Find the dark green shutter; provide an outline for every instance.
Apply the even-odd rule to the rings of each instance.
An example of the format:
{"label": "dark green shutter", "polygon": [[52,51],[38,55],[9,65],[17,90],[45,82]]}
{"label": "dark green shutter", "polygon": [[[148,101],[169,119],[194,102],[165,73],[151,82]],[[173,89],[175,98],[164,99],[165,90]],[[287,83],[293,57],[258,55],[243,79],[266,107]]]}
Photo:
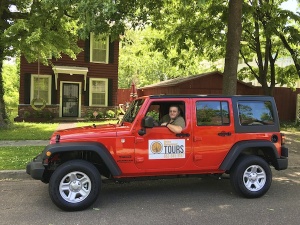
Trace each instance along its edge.
{"label": "dark green shutter", "polygon": [[90,62],[90,38],[89,38],[85,40],[84,55],[85,53],[84,58],[85,62]]}
{"label": "dark green shutter", "polygon": [[31,82],[31,74],[27,73],[25,73],[24,76],[24,104],[30,104],[30,98]]}
{"label": "dark green shutter", "polygon": [[114,63],[114,43],[110,37],[109,40],[109,63]]}
{"label": "dark green shutter", "polygon": [[89,80],[91,79],[87,78],[86,81],[86,91],[84,93],[84,106],[89,106]]}
{"label": "dark green shutter", "polygon": [[108,79],[108,106],[113,106],[113,92],[114,94],[113,89],[113,79]]}
{"label": "dark green shutter", "polygon": [[53,73],[52,77],[52,81],[51,96],[51,104],[57,104],[57,91],[55,85],[55,76]]}

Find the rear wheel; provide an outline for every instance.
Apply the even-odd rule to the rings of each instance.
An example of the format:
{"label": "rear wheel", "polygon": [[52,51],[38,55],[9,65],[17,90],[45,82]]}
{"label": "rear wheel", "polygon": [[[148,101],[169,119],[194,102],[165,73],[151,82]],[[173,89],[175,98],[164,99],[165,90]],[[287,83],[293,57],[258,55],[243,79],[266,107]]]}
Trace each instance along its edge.
{"label": "rear wheel", "polygon": [[56,169],[51,177],[49,184],[49,193],[51,198],[55,205],[62,209],[67,211],[71,211],[82,210],[88,207],[96,200],[100,190],[101,179],[100,174],[95,166],[92,164],[83,160],[72,160],[63,164]]}
{"label": "rear wheel", "polygon": [[230,175],[231,184],[237,193],[248,198],[255,198],[263,196],[269,189],[271,185],[272,179],[272,173],[270,167],[266,161],[262,158],[257,156],[251,155],[246,155],[248,156],[243,156],[239,158],[237,162],[235,163]]}

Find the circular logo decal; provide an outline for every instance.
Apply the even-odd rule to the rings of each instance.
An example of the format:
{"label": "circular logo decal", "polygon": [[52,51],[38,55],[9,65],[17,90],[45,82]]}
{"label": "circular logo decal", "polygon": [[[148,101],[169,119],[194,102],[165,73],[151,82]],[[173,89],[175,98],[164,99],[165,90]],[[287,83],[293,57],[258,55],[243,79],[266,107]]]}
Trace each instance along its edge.
{"label": "circular logo decal", "polygon": [[163,148],[163,146],[161,142],[155,141],[157,142],[153,142],[151,145],[151,152],[155,154],[161,153],[161,152]]}

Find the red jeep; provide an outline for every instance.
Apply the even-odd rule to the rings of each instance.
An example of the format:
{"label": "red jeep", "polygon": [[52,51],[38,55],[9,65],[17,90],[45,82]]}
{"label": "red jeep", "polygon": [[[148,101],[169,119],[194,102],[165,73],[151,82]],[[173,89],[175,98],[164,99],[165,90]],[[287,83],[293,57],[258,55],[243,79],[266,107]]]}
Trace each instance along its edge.
{"label": "red jeep", "polygon": [[[284,136],[280,132],[278,115],[274,98],[265,96],[203,96],[198,95],[164,96],[145,96],[133,101],[123,118],[118,124],[98,126],[94,125],[88,127],[60,130],[54,133],[48,146],[31,162],[27,166],[27,173],[34,178],[49,184],[49,191],[52,201],[63,210],[81,210],[90,206],[96,199],[99,193],[102,182],[106,180],[123,181],[154,178],[199,176],[205,174],[216,174],[220,176],[225,173],[230,174],[230,179],[233,187],[239,194],[249,198],[255,198],[264,195],[270,187],[272,178],[270,164],[277,170],[287,169],[288,163],[288,150],[284,145]],[[178,105],[186,125],[180,134],[172,133],[166,126],[159,126],[159,121],[168,112],[170,105]]]}

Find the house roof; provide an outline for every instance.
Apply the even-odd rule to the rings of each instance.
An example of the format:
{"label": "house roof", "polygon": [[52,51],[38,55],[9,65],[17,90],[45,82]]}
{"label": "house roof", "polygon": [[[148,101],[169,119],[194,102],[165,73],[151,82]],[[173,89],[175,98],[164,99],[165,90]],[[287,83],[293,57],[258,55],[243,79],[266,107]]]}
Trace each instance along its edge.
{"label": "house roof", "polygon": [[[208,76],[212,75],[217,74],[221,76],[224,74],[218,71],[214,71],[212,72],[204,73],[190,76],[186,77],[181,77],[168,80],[163,81],[153,84],[138,88],[141,89],[145,89],[157,87],[166,87],[175,86],[182,83],[195,79],[202,77]],[[237,82],[238,82],[244,85],[251,87],[253,87],[253,85],[246,83],[242,81],[238,80]]]}

